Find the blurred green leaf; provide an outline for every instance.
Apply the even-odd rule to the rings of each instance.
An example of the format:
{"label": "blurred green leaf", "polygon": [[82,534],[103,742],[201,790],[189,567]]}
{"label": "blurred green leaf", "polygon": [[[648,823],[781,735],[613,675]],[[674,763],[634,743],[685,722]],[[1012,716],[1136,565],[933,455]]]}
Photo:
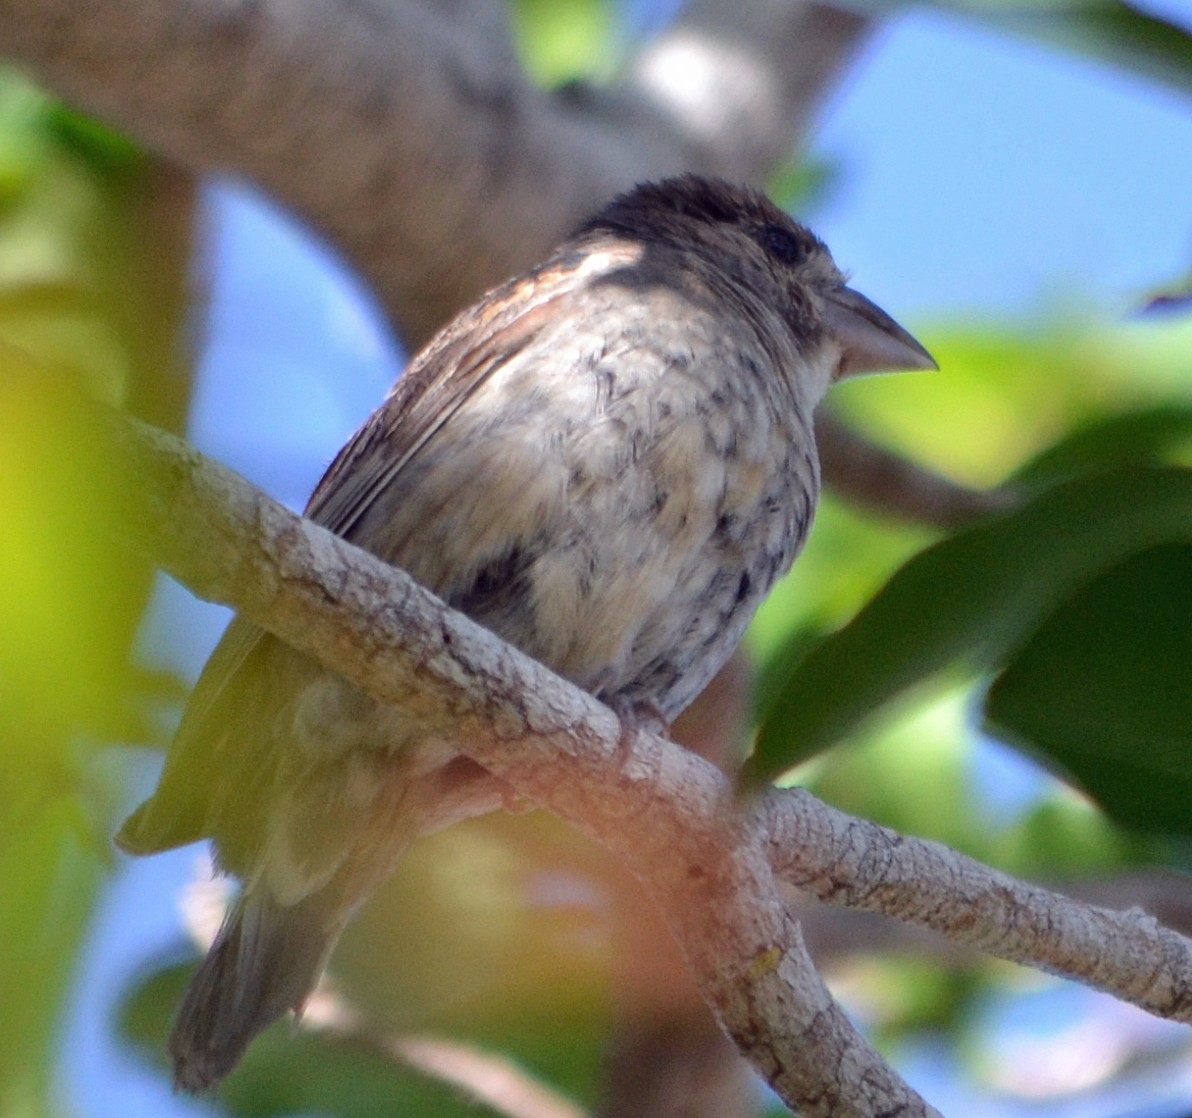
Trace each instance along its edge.
{"label": "blurred green leaf", "polygon": [[64,107],[0,69],[0,339],[20,348],[45,371],[73,375],[89,394],[174,430],[181,430],[185,416],[193,357],[187,332],[193,288],[190,261],[194,228],[195,178],[188,171],[148,155],[108,129]]}
{"label": "blurred green leaf", "polygon": [[959,323],[924,334],[942,369],[938,372],[851,379],[832,387],[829,403],[849,424],[912,459],[977,488],[1003,483],[1034,456],[1040,455],[1073,430],[1117,414],[1189,404],[1189,354],[1192,350],[1192,321],[1137,318],[1110,324],[1072,309],[1054,312],[1048,325],[1017,329]]}
{"label": "blurred green leaf", "polygon": [[[47,1113],[53,1067],[50,1057],[57,1036],[60,1014],[105,863],[92,843],[74,783],[66,769],[55,773],[44,766],[48,750],[33,751],[22,770],[15,771],[0,761],[0,772],[5,782],[0,797],[0,941],[5,947],[0,973],[0,1115],[31,1115]],[[0,708],[0,734],[11,732]]]}
{"label": "blurred green leaf", "polygon": [[112,542],[104,522],[126,477],[99,453],[76,421],[78,394],[0,343],[0,409],[5,435],[0,445],[0,653],[0,944],[0,1114],[47,1113],[53,1048],[68,987],[96,893],[109,861],[96,832],[106,790],[84,766],[86,753],[79,736],[103,733],[122,723],[127,697],[127,650],[141,602],[126,554]]}
{"label": "blurred green leaf", "polygon": [[1105,416],[1084,425],[1031,460],[1014,477],[1014,484],[1037,488],[1102,470],[1115,465],[1192,461],[1192,404],[1173,403]]}
{"label": "blurred green leaf", "polygon": [[543,85],[550,86],[593,75],[608,67],[611,61],[614,35],[614,14],[609,0],[515,0],[512,9],[514,24],[524,61],[531,74]]}
{"label": "blurred green leaf", "polygon": [[1064,48],[1113,64],[1119,68],[1162,83],[1186,95],[1192,94],[1192,36],[1187,29],[1135,6],[1114,0],[1089,0],[1082,2],[1060,0],[1042,10],[1018,12],[1007,6],[1000,12],[993,6],[979,8],[979,17],[993,27]]}
{"label": "blurred green leaf", "polygon": [[926,549],[901,568],[872,601],[850,623],[814,646],[803,658],[777,667],[786,680],[764,719],[748,775],[754,779],[768,779],[838,741],[890,701],[952,664],[970,671],[995,667],[1011,654],[1058,605],[1094,577],[1134,553],[1157,544],[1192,539],[1192,469],[1122,469],[1077,480],[1044,492],[1013,513],[969,529]]}
{"label": "blurred green leaf", "polygon": [[0,412],[5,422],[5,437],[0,443],[0,560],[0,634],[0,716],[26,728],[0,743],[0,764],[30,762],[28,749],[18,761],[22,739],[53,741],[55,751],[68,749],[71,738],[82,730],[101,734],[121,724],[129,673],[126,658],[144,602],[145,577],[111,532],[123,487],[134,483],[120,463],[97,452],[89,431],[87,406],[71,381],[54,377],[22,361],[20,354],[0,342]]}
{"label": "blurred green leaf", "polygon": [[14,75],[0,70],[0,560],[0,944],[0,1115],[53,1114],[52,1082],[61,1016],[96,894],[110,866],[104,834],[112,799],[111,776],[95,763],[94,741],[123,741],[145,730],[142,708],[148,680],[129,666],[130,653],[152,582],[152,565],[123,548],[112,528],[120,492],[137,481],[98,451],[79,405],[87,398],[128,406],[177,426],[187,384],[185,350],[178,342],[189,284],[187,254],[191,196],[153,162],[67,111]]}
{"label": "blurred green leaf", "polygon": [[829,752],[801,771],[801,782],[815,794],[848,813],[944,843],[978,858],[992,854],[993,831],[987,810],[971,780],[971,754],[963,732],[967,714],[964,692],[954,687],[899,713],[888,724],[862,730],[848,749]]}
{"label": "blurred green leaf", "polygon": [[[932,0],[935,7],[972,18],[992,28],[1075,51],[1160,82],[1184,94],[1192,94],[1192,33],[1185,27],[1121,0]],[[905,0],[854,0],[852,6],[863,11],[885,14],[908,6]]]}
{"label": "blurred green leaf", "polygon": [[1041,767],[1034,781],[1023,773],[1010,805],[990,795],[987,765],[977,762],[977,750],[1010,747],[977,740],[972,733],[971,687],[931,687],[929,699],[906,705],[880,724],[861,728],[845,749],[828,751],[799,769],[800,784],[845,812],[936,841],[1011,873],[1038,879],[1117,870],[1123,866],[1156,861],[1153,842],[1135,844],[1087,801]]}
{"label": "blurred green leaf", "polygon": [[85,155],[94,168],[110,179],[120,173],[134,174],[143,169],[150,160],[141,147],[106,125],[58,102],[50,101],[46,108],[46,129],[48,134],[76,153]]}
{"label": "blurred green leaf", "polygon": [[886,1052],[901,1039],[917,1034],[954,1032],[962,1025],[975,997],[988,987],[976,967],[942,966],[938,958],[926,953],[920,955],[904,952],[850,959],[844,971],[851,1002],[863,1008],[863,1016],[869,1023],[876,1043]]}
{"label": "blurred green leaf", "polygon": [[770,668],[791,659],[794,651],[848,620],[905,561],[937,536],[919,526],[873,517],[827,492],[821,500],[813,534],[790,574],[781,580],[762,607],[749,632],[749,647],[762,666],[761,693],[770,691]]}
{"label": "blurred green leaf", "polygon": [[1076,592],[1045,621],[995,681],[986,702],[986,718],[992,733],[1029,747],[1068,774],[1120,822],[1145,832],[1192,833],[1192,545],[1169,545],[1135,555]]}
{"label": "blurred green leaf", "polygon": [[843,167],[838,159],[817,158],[802,156],[787,161],[771,174],[766,183],[766,191],[779,207],[799,215],[805,215],[823,202],[839,188],[842,178]]}
{"label": "blurred green leaf", "polygon": [[1129,866],[1152,865],[1158,860],[1153,844],[1140,841],[1108,822],[1103,814],[1067,788],[1065,796],[1048,795],[998,836],[985,859],[1010,872],[1034,880],[1103,876]]}

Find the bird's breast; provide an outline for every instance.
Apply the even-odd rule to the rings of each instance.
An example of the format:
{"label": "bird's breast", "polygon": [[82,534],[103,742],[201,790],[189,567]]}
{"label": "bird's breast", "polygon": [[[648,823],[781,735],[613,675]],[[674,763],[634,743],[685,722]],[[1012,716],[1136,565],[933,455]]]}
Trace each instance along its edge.
{"label": "bird's breast", "polygon": [[534,561],[528,579],[538,656],[568,677],[606,695],[651,702],[673,716],[694,697],[729,654],[775,580],[788,568],[809,528],[818,492],[818,470],[810,421],[762,379],[763,358],[722,337],[692,338],[689,331],[680,343],[651,352],[607,355],[590,373],[600,397],[599,412],[561,441],[555,451],[567,480],[555,530]]}
{"label": "bird's breast", "polygon": [[790,369],[775,368],[774,350],[749,329],[671,292],[588,308],[579,324],[560,321],[476,390],[449,422],[395,478],[375,519],[384,535],[368,544],[504,638],[586,689],[653,703],[669,715],[677,714],[725,660],[775,579],[788,567],[809,527],[819,489],[810,417],[790,391]]}

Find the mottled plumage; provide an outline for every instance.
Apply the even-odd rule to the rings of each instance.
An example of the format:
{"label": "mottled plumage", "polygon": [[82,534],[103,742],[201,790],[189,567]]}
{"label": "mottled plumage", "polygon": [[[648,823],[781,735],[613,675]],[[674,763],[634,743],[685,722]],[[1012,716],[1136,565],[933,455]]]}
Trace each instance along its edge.
{"label": "mottled plumage", "polygon": [[[774,581],[789,568],[810,527],[820,487],[811,413],[832,380],[848,373],[933,365],[925,351],[880,310],[848,288],[822,243],[756,192],[690,176],[636,188],[589,221],[542,265],[492,291],[438,334],[331,466],[306,509],[309,517],[404,569],[448,602],[623,713],[646,709],[673,720],[723,664]],[[188,707],[157,792],[126,824],[118,840],[129,852],[146,853],[211,836],[222,868],[244,880],[245,890],[189,991],[171,1041],[178,1083],[187,1090],[208,1087],[230,1071],[253,1036],[289,1008],[300,1009],[348,916],[390,871],[417,833],[495,804],[492,787],[452,753],[429,748],[401,718],[242,618],[237,618],[213,656]]]}

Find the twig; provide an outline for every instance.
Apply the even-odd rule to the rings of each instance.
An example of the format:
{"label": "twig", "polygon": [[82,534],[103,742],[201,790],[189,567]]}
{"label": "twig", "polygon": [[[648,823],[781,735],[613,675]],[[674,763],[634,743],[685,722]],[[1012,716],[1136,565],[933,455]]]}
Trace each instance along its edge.
{"label": "twig", "polygon": [[816,419],[816,436],[825,478],[833,489],[864,507],[884,515],[946,530],[954,529],[974,521],[1013,508],[1015,495],[1007,490],[981,491],[967,488],[868,440],[847,426],[825,409],[821,409]]}
{"label": "twig", "polygon": [[1093,906],[1007,876],[935,842],[912,838],[833,809],[802,789],[771,793],[765,808],[773,868],[779,877],[823,901],[882,914],[933,931],[994,956],[1082,982],[1165,1018],[1192,1024],[1192,942],[1136,907],[1122,912]]}

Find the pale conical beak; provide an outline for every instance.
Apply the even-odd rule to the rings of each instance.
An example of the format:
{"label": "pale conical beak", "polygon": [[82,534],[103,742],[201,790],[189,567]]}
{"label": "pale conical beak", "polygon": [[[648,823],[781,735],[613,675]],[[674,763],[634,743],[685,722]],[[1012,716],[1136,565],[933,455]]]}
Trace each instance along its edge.
{"label": "pale conical beak", "polygon": [[925,348],[892,318],[871,301],[846,285],[828,294],[824,300],[823,310],[824,324],[843,346],[843,353],[834,379],[884,371],[936,370],[938,365]]}

